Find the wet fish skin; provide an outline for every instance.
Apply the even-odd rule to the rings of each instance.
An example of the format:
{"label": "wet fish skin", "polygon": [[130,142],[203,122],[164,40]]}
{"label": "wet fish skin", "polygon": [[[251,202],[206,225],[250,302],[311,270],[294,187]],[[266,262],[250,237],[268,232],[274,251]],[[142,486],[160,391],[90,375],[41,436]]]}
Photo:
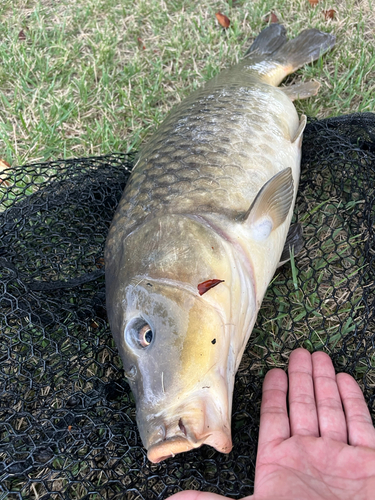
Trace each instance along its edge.
{"label": "wet fish skin", "polygon": [[[278,264],[288,232],[298,185],[301,141],[304,123],[300,121],[291,100],[295,93],[289,89],[289,96],[276,86],[290,71],[315,58],[334,44],[334,37],[313,30],[303,33],[293,41],[286,42],[284,28],[274,25],[263,31],[255,41],[248,57],[222,73],[192,94],[173,110],[141,152],[112,223],[106,246],[107,309],[112,331],[136,400],[138,426],[150,460],[155,462],[206,443],[223,452],[231,450],[230,422],[234,378],[264,294]],[[198,285],[210,279],[221,279],[220,284],[200,296]],[[150,327],[151,343],[138,336]]]}
{"label": "wet fish skin", "polygon": [[[157,133],[143,149],[133,174],[128,184],[113,221],[122,232],[114,234],[119,242],[148,216],[153,216],[154,212],[174,213],[209,212],[224,213],[230,217],[248,209],[249,202],[268,179],[267,168],[274,174],[279,170],[273,164],[278,156],[287,154],[279,151],[285,141],[275,141],[275,134],[282,133],[287,142],[295,133],[300,123],[293,104],[280,89],[255,82],[250,90],[243,82],[233,83],[228,86],[218,78],[192,94],[174,110],[159,128]],[[282,108],[284,104],[287,116],[264,113],[268,107]],[[253,160],[252,168],[245,168],[244,164],[250,156]],[[246,119],[246,107],[251,108],[251,120]]]}

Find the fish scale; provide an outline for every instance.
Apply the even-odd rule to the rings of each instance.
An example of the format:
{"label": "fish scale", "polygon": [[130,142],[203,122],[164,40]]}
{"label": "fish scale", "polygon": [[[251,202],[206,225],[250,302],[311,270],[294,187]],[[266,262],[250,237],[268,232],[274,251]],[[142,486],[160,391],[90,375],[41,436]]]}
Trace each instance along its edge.
{"label": "fish scale", "polygon": [[150,460],[154,463],[205,444],[227,454],[232,448],[230,424],[234,378],[266,290],[281,259],[288,260],[290,247],[301,244],[301,231],[298,225],[290,227],[299,179],[302,134],[306,121],[305,116],[299,119],[292,101],[301,94],[305,97],[315,95],[319,85],[308,83],[280,90],[277,86],[285,76],[304,64],[316,59],[334,44],[334,37],[310,28],[289,42],[281,25],[271,25],[256,38],[244,60],[220,74],[175,107],[141,151],[111,225],[105,249],[107,311],[110,324],[124,367],[124,371],[136,399],[138,428]]}
{"label": "fish scale", "polygon": [[[233,216],[247,209],[261,187],[272,174],[288,165],[288,161],[277,164],[277,149],[285,149],[284,141],[290,143],[290,135],[285,124],[273,114],[261,114],[266,102],[270,105],[273,100],[284,100],[294,118],[294,130],[298,124],[297,115],[291,102],[279,89],[271,86],[254,91],[235,84],[225,87],[218,78],[214,88],[204,89],[197,91],[173,111],[160,128],[158,134],[143,150],[125,190],[113,222],[117,225],[116,238],[120,241],[149,216],[164,213],[221,213]],[[279,131],[280,126],[284,125],[284,134]],[[279,136],[271,135],[276,128]]]}

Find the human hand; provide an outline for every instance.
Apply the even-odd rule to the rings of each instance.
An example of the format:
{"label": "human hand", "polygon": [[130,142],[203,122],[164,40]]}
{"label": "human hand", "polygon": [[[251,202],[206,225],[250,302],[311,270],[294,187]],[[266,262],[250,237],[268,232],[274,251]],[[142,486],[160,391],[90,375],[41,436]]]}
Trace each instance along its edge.
{"label": "human hand", "polygon": [[[291,352],[287,376],[283,370],[273,368],[264,379],[254,492],[247,500],[375,500],[375,430],[360,387],[350,375],[341,373],[336,376],[330,357],[321,351],[311,354],[303,348]],[[223,500],[222,496],[211,493],[185,491],[172,496],[172,500]],[[288,377],[289,382],[289,416],[287,408]]]}

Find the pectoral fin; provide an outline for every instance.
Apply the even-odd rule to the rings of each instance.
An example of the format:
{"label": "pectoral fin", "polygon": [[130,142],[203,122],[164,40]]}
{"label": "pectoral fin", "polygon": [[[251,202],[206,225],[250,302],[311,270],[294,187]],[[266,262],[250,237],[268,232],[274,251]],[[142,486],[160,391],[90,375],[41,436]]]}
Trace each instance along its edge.
{"label": "pectoral fin", "polygon": [[262,241],[268,238],[272,231],[284,222],[290,210],[293,201],[294,193],[294,185],[291,168],[286,168],[270,179],[261,189],[247,212],[242,218],[245,223],[250,225],[252,236],[256,241]]}
{"label": "pectoral fin", "polygon": [[291,249],[293,249],[294,255],[296,255],[302,250],[303,246],[303,234],[302,227],[300,223],[295,224],[291,225],[289,230],[282,254],[278,266],[279,267],[285,263],[290,260]]}

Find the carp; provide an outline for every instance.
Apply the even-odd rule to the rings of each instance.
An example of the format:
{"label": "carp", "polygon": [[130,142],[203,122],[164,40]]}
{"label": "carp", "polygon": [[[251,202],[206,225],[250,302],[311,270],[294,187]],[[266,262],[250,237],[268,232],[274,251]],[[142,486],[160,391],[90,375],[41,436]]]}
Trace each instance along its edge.
{"label": "carp", "polygon": [[288,42],[283,25],[273,24],[262,31],[239,63],[221,72],[175,107],[140,152],[110,227],[105,249],[106,297],[109,323],[123,363],[125,373],[135,398],[138,428],[150,461],[156,463],[180,453],[207,444],[224,453],[231,451],[231,416],[234,379],[266,290],[280,262],[288,260],[290,247],[300,247],[301,227],[291,222],[300,174],[301,143],[306,117],[299,118],[292,100],[316,95],[320,84],[312,82],[281,88],[277,87],[287,75],[318,58],[335,44],[335,36],[309,28]]}

